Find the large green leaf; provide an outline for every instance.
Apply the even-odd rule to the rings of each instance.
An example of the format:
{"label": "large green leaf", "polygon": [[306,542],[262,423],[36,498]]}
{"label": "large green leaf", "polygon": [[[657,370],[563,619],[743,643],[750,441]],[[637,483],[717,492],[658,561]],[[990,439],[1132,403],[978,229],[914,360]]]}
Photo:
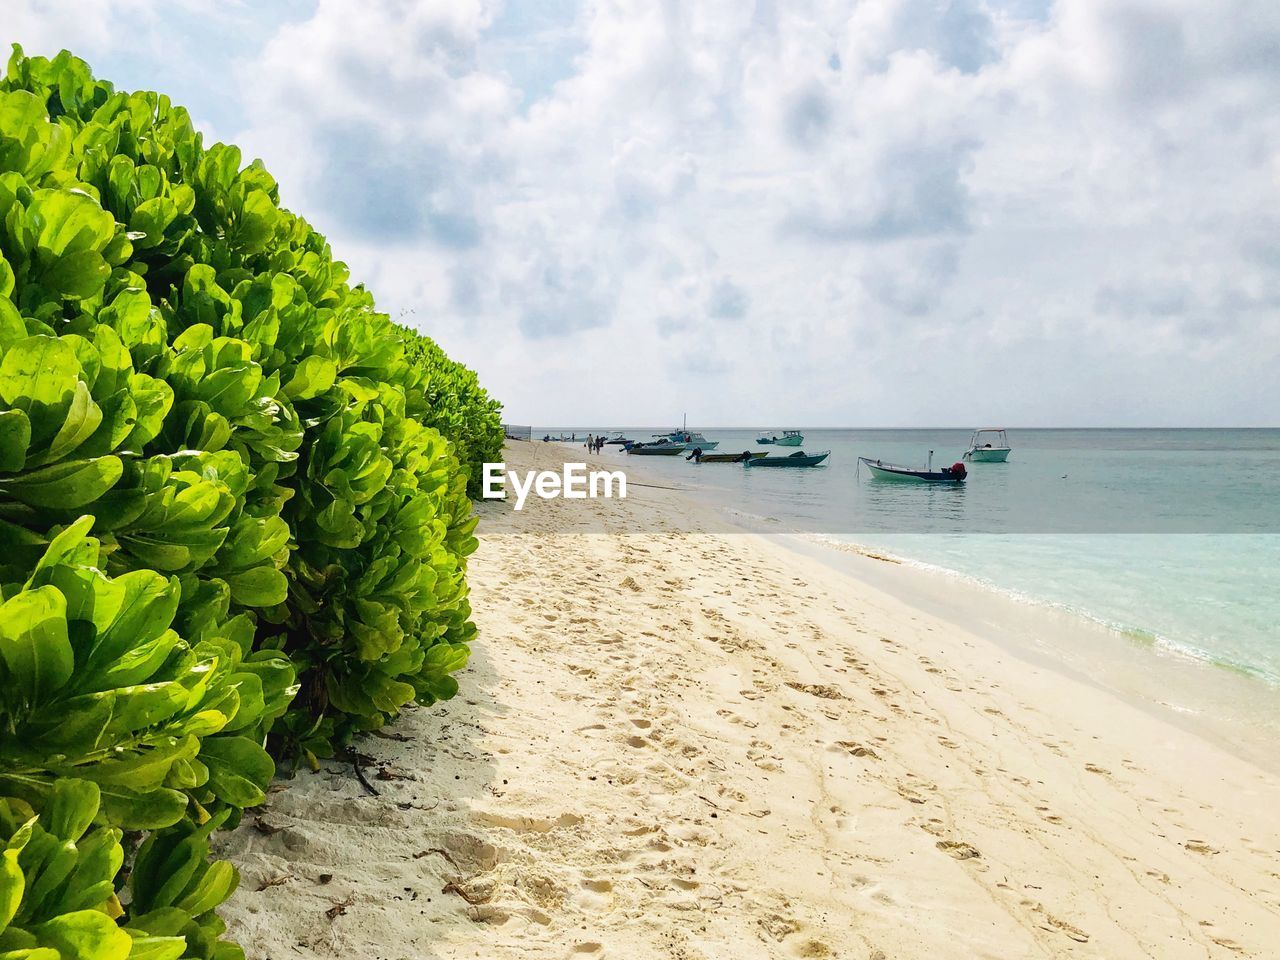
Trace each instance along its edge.
{"label": "large green leaf", "polygon": [[226,579],[231,589],[231,596],[235,602],[245,606],[258,607],[273,606],[284,602],[288,593],[288,581],[284,574],[271,566],[258,566],[244,572],[228,575]]}
{"label": "large green leaf", "polygon": [[0,854],[0,933],[8,926],[19,909],[25,889],[25,875],[17,862],[25,840],[31,835],[28,830],[17,845],[12,840]]}
{"label": "large green leaf", "polygon": [[32,92],[25,90],[14,90],[7,92],[0,92],[0,134],[17,139],[24,137],[35,127],[48,121],[48,115],[44,102]]}
{"label": "large green leaf", "polygon": [[27,212],[36,231],[37,245],[55,255],[85,251],[100,251],[108,244],[115,232],[115,222],[111,214],[104,210],[94,198],[79,190],[36,190]]}
{"label": "large green leaf", "polygon": [[22,410],[0,410],[0,473],[9,473],[21,471],[25,464],[27,452],[31,437],[30,420]]}
{"label": "large green leaf", "polygon": [[0,398],[10,406],[30,413],[66,403],[72,395],[79,379],[80,365],[70,344],[55,337],[35,336],[18,342],[11,346],[0,361]]}
{"label": "large green leaf", "polygon": [[52,947],[58,951],[62,960],[127,960],[132,946],[132,938],[104,913],[93,909],[64,914],[34,928],[33,932],[42,946]]}
{"label": "large green leaf", "polygon": [[20,697],[22,703],[32,706],[41,704],[65,685],[71,676],[74,665],[74,655],[68,638],[65,601],[62,594],[51,585],[19,593],[0,605],[0,656],[6,669],[3,679],[5,687]]}
{"label": "large green leaf", "polygon": [[236,736],[218,736],[207,739],[201,747],[200,759],[209,767],[209,787],[222,799],[239,807],[255,806],[265,800],[265,789],[274,774],[274,764],[260,745],[248,738]]}
{"label": "large green leaf", "polygon": [[125,786],[109,784],[101,786],[102,794],[101,801],[104,818],[109,822],[125,829],[138,830],[161,829],[179,821],[187,809],[188,799],[185,794],[173,789],[155,789],[143,792],[131,790]]}
{"label": "large green leaf", "polygon": [[129,960],[178,960],[186,954],[187,948],[186,938],[180,936],[166,937],[149,936],[140,932],[132,935],[132,949],[129,955]]}
{"label": "large green leaf", "polygon": [[100,252],[91,248],[66,253],[58,257],[41,275],[41,282],[57,295],[70,299],[84,299],[92,297],[101,291],[111,273],[111,268]]}
{"label": "large green leaf", "polygon": [[33,470],[11,478],[0,478],[0,489],[22,503],[38,507],[74,510],[91,503],[111,489],[123,474],[123,463],[113,455],[84,460],[63,462]]}
{"label": "large green leaf", "polygon": [[102,421],[102,410],[92,399],[89,388],[83,380],[77,380],[63,424],[54,437],[47,451],[39,458],[41,462],[51,462],[67,456],[92,436]]}

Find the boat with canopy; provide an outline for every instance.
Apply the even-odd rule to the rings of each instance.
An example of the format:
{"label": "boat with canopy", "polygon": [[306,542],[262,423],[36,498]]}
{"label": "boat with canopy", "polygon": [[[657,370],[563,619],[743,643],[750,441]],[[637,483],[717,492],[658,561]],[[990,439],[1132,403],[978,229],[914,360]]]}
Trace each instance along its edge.
{"label": "boat with canopy", "polygon": [[962,459],[972,462],[1006,462],[1011,452],[1005,428],[983,428],[974,431],[970,439],[969,447]]}

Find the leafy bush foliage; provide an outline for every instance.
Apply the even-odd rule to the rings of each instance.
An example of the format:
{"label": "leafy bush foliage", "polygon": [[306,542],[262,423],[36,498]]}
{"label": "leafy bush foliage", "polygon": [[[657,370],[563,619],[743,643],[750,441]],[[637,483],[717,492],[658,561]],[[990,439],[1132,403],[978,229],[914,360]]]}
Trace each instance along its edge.
{"label": "leafy bush foliage", "polygon": [[150,835],[137,856],[129,883],[132,903],[128,915],[116,894],[117,875],[124,861],[120,829],[93,825],[99,814],[99,791],[95,783],[65,778],[52,785],[41,814],[21,800],[0,797],[0,952],[0,956],[36,960],[161,960],[244,960],[239,946],[218,939],[225,927],[213,911],[234,891],[239,876],[227,861],[209,861],[208,835],[221,820],[220,816],[199,829],[188,823]]}
{"label": "leafy bush foliage", "polygon": [[[307,222],[280,207],[277,184],[258,162],[244,166],[236,147],[204,144],[185,111],[160,94],[117,92],[66,51],[50,61],[15,50],[0,86],[0,843],[0,956],[57,957],[233,958],[214,910],[235,888],[234,868],[208,860],[208,834],[262,800],[275,766],[264,745],[314,760],[353,734],[385,723],[407,704],[452,697],[473,634],[464,565],[476,544],[467,487],[502,446],[498,410],[474,377],[427,339],[391,323]],[[150,831],[117,898],[121,829]]]}
{"label": "leafy bush foliage", "polygon": [[411,393],[409,415],[433,428],[454,442],[454,452],[468,475],[468,495],[479,497],[483,463],[500,461],[504,438],[500,417],[501,405],[489,397],[474,372],[447,357],[437,344],[428,338],[414,335],[407,344],[407,356],[414,369],[424,378],[422,391]]}

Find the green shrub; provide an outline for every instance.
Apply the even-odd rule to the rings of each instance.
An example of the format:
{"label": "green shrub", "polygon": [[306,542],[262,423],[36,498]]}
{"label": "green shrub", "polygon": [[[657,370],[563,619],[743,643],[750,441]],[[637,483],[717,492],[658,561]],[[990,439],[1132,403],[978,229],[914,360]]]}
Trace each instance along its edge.
{"label": "green shrub", "polygon": [[0,608],[0,793],[23,798],[39,809],[61,779],[78,776],[99,786],[106,821],[132,830],[171,826],[187,812],[190,799],[198,811],[225,804],[239,809],[260,803],[274,769],[259,741],[265,728],[284,711],[295,689],[293,667],[282,653],[248,650],[252,635],[248,618],[219,619],[201,627],[185,641],[170,627],[181,599],[179,579],[140,569],[111,579],[101,571],[99,541],[86,536],[94,518],[84,517],[56,535],[28,579]]}
{"label": "green shrub", "polygon": [[233,892],[239,877],[231,863],[209,860],[208,834],[222,818],[196,829],[190,823],[149,836],[136,859],[129,884],[131,905],[127,914],[116,894],[117,877],[124,860],[120,829],[93,825],[99,813],[99,789],[91,782],[65,778],[52,786],[41,814],[19,799],[0,799],[0,956],[38,960],[196,960],[243,960],[243,953],[235,944],[218,940],[225,927],[213,911]]}
{"label": "green shrub", "polygon": [[[498,410],[469,371],[445,357],[435,344],[390,322],[307,222],[280,207],[276,181],[229,145],[205,146],[186,113],[161,94],[118,92],[71,55],[26,58],[16,47],[0,87],[0,823],[10,846],[0,880],[0,917],[15,903],[0,949],[33,950],[29,957],[235,957],[213,910],[234,888],[234,870],[208,861],[208,833],[261,801],[275,767],[263,744],[292,755],[323,755],[355,733],[385,724],[406,704],[452,697],[473,634],[464,565],[476,544],[467,487],[502,445]],[[93,895],[40,879],[44,837],[64,851],[91,849]],[[89,904],[119,867],[119,829],[152,830],[139,850],[122,914],[113,894]]]}
{"label": "green shrub", "polygon": [[501,405],[489,397],[474,372],[452,360],[429,338],[409,333],[407,355],[415,370],[425,377],[422,389],[411,394],[409,412],[414,418],[438,431],[453,442],[455,454],[467,473],[469,496],[480,496],[483,462],[500,462],[504,438],[500,417]]}

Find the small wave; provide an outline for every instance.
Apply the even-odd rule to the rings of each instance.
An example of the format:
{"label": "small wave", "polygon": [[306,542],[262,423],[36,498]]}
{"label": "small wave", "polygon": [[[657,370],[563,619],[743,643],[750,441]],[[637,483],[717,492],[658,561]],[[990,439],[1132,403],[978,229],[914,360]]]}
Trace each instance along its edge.
{"label": "small wave", "polygon": [[1275,689],[1280,689],[1280,676],[1261,668],[1210,652],[1194,644],[1136,625],[1111,620],[1071,604],[1035,596],[1020,590],[999,585],[986,578],[956,570],[931,561],[925,561],[881,548],[844,540],[821,534],[812,534],[805,538],[824,546],[844,552],[898,563],[988,591],[1020,604],[1050,610],[1071,616],[1121,638],[1136,647],[1202,665],[1224,670],[1262,682]]}

